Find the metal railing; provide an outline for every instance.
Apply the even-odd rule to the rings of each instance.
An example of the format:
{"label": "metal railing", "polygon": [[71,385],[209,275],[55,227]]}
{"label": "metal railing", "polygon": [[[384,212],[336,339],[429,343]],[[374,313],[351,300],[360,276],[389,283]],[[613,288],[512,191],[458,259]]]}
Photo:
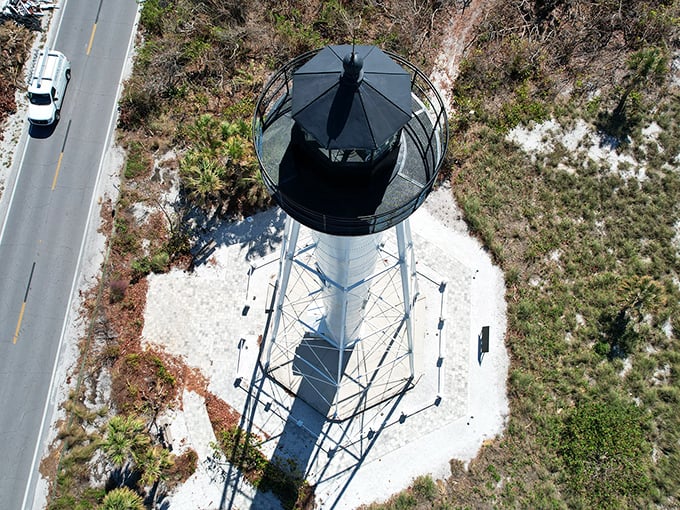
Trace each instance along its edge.
{"label": "metal railing", "polygon": [[446,152],[448,141],[448,124],[444,102],[435,87],[423,72],[401,56],[388,51],[381,50],[411,75],[411,93],[415,102],[422,106],[425,118],[421,115],[414,115],[404,128],[422,160],[426,170],[426,181],[420,191],[404,204],[391,210],[366,217],[349,219],[325,214],[310,209],[291,199],[279,190],[277,182],[271,177],[262,157],[262,142],[265,131],[280,118],[290,112],[292,99],[293,74],[321,50],[321,48],[302,54],[286,63],[273,74],[265,85],[258,99],[252,124],[252,133],[263,180],[278,204],[303,224],[326,231],[328,226],[333,225],[334,229],[346,234],[378,232],[401,222],[413,213],[423,202],[432,189]]}

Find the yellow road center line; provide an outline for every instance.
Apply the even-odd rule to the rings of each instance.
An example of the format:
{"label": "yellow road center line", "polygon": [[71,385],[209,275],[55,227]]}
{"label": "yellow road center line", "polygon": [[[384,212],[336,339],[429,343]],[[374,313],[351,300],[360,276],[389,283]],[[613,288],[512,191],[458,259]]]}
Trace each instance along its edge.
{"label": "yellow road center line", "polygon": [[55,173],[53,180],[51,189],[52,191],[55,189],[59,173],[60,168],[62,161],[63,155],[63,151],[62,151],[59,156],[59,157]]}
{"label": "yellow road center line", "polygon": [[87,55],[89,56],[93,42],[97,26],[97,23],[94,23],[90,39],[88,45],[87,49],[86,54]]}
{"label": "yellow road center line", "polygon": [[25,309],[26,303],[26,301],[23,301],[19,317],[15,331],[15,333],[13,339],[13,344],[16,344],[18,337]]}

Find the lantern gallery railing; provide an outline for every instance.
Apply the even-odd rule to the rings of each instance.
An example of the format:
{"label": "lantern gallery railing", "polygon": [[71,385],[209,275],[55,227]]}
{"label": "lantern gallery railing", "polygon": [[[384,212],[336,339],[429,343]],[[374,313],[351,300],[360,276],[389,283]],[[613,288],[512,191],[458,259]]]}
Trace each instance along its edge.
{"label": "lantern gallery railing", "polygon": [[[326,198],[322,187],[303,190],[298,185],[287,186],[293,172],[304,165],[289,162],[293,157],[292,134],[295,123],[291,115],[294,73],[318,54],[321,48],[298,56],[281,67],[267,82],[257,102],[252,127],[253,138],[264,182],[278,204],[295,219],[312,228],[338,235],[360,235],[383,231],[403,221],[421,205],[433,187],[445,153],[448,141],[448,125],[444,103],[434,86],[422,72],[405,59],[391,52],[383,52],[410,75],[411,104],[412,114],[400,133],[399,156],[395,158],[394,171],[379,185],[385,187],[376,194],[373,183],[369,201],[362,198],[361,184],[346,193],[348,198],[339,198],[337,204]],[[329,161],[334,162],[332,149],[319,149],[328,151]],[[347,206],[354,200],[357,206]]]}

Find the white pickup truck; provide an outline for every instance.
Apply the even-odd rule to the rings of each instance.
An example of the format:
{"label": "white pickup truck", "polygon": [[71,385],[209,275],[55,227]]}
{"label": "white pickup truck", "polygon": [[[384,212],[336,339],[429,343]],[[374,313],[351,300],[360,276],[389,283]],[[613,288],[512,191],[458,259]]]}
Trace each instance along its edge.
{"label": "white pickup truck", "polygon": [[49,125],[59,120],[64,94],[71,75],[71,64],[62,52],[47,49],[40,52],[37,62],[29,82],[28,91],[29,106],[28,111],[28,121],[35,125]]}

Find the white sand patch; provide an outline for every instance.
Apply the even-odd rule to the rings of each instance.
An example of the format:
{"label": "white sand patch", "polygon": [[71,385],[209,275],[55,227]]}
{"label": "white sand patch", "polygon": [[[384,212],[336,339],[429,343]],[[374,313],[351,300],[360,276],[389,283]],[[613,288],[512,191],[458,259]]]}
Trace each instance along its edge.
{"label": "white sand patch", "polygon": [[671,62],[671,82],[672,86],[676,87],[680,87],[680,52],[676,52],[676,54],[673,58]]}
{"label": "white sand patch", "polygon": [[655,122],[653,122],[648,126],[647,126],[641,130],[643,136],[647,139],[651,139],[656,140],[658,136],[658,134],[662,132],[662,128]]}
{"label": "white sand patch", "polygon": [[[641,181],[646,178],[646,167],[627,154],[618,153],[611,143],[582,120],[578,121],[573,129],[567,130],[553,119],[529,126],[517,126],[506,135],[508,140],[515,143],[535,160],[540,156],[546,156],[555,150],[555,144],[559,142],[580,161],[582,166],[586,166],[589,160],[606,170],[616,172],[624,179],[636,178]],[[570,167],[564,163],[560,163],[558,167],[571,173],[578,173],[578,168]]]}
{"label": "white sand patch", "polygon": [[673,227],[675,232],[672,240],[672,244],[675,248],[677,253],[680,255],[680,222],[676,222]]}
{"label": "white sand patch", "polygon": [[650,380],[651,384],[654,386],[663,386],[668,385],[671,379],[671,368],[669,364],[664,364],[662,367],[658,367],[654,372]]}
{"label": "white sand patch", "polygon": [[673,334],[673,327],[671,322],[670,319],[667,319],[662,326],[662,329],[667,338],[671,338]]}
{"label": "white sand patch", "polygon": [[[172,163],[177,159],[177,155],[174,150],[170,150],[158,159],[155,163],[154,174],[153,178],[157,178],[160,182],[168,187],[168,191],[164,193],[161,199],[161,203],[165,206],[170,206],[177,203],[179,199],[180,185],[181,184],[178,171],[172,167]],[[167,168],[169,165],[171,168]]]}
{"label": "white sand patch", "polygon": [[609,168],[614,172],[618,172],[621,177],[625,179],[636,178],[643,181],[646,177],[644,165],[639,165],[632,156],[625,154],[619,154],[614,150],[604,144],[598,144],[594,143],[587,148],[587,157],[604,168]]}
{"label": "white sand patch", "polygon": [[437,188],[431,192],[423,206],[433,217],[447,229],[460,234],[467,234],[468,230],[467,225],[463,219],[463,214],[461,210],[452,198],[452,190],[449,182],[445,182]]}
{"label": "white sand patch", "polygon": [[623,378],[629,373],[632,368],[632,362],[631,358],[628,357],[623,360],[623,368],[619,371],[619,375],[622,379]]}
{"label": "white sand patch", "polygon": [[586,145],[592,145],[592,140],[593,131],[587,123],[581,119],[578,119],[574,128],[561,134],[560,140],[566,149],[573,152],[577,150],[582,143]]}
{"label": "white sand patch", "polygon": [[158,209],[142,202],[134,202],[130,208],[130,211],[138,225],[141,225],[147,222],[152,214]]}
{"label": "white sand patch", "polygon": [[517,144],[526,152],[535,157],[538,154],[542,155],[551,152],[554,148],[552,140],[556,135],[556,130],[561,128],[555,120],[549,120],[540,124],[536,124],[529,127],[521,126],[516,127],[508,133],[507,139]]}

